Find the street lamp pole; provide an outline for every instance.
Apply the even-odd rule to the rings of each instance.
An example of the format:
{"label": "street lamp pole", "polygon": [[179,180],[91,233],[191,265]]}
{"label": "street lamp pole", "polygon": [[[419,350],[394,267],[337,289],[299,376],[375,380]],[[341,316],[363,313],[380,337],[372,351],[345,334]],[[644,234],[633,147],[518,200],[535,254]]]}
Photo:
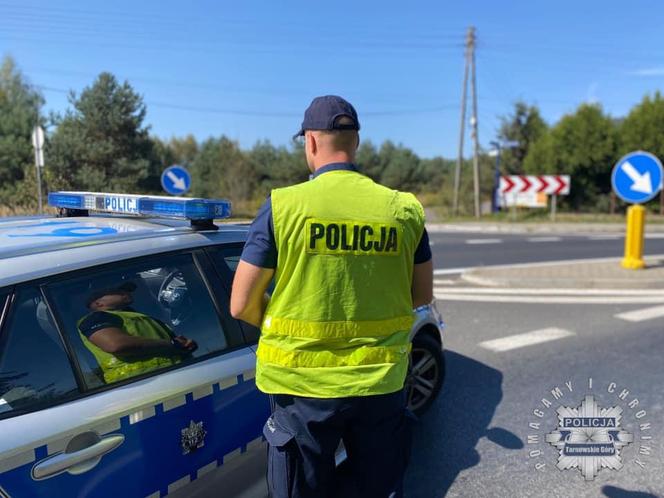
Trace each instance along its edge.
{"label": "street lamp pole", "polygon": [[519,141],[509,140],[507,141],[491,141],[490,144],[493,148],[491,152],[495,153],[496,158],[494,174],[494,181],[492,201],[492,212],[495,213],[499,211],[499,189],[501,173],[500,170],[500,165],[502,150],[506,148],[513,148],[519,146]]}
{"label": "street lamp pole", "polygon": [[492,200],[492,213],[498,213],[499,199],[498,200],[499,193],[500,171],[501,147],[501,143],[493,141],[489,143],[495,148],[496,152],[496,157],[494,175],[494,180]]}

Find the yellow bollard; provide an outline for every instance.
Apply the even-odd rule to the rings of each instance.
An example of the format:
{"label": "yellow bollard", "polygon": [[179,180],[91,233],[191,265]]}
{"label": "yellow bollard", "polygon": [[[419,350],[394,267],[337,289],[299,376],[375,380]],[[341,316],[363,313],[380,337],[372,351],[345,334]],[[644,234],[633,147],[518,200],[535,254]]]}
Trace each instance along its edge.
{"label": "yellow bollard", "polygon": [[643,269],[645,265],[643,258],[644,237],[645,217],[645,208],[640,205],[631,205],[627,211],[627,223],[625,243],[625,254],[621,264],[622,267],[628,269]]}

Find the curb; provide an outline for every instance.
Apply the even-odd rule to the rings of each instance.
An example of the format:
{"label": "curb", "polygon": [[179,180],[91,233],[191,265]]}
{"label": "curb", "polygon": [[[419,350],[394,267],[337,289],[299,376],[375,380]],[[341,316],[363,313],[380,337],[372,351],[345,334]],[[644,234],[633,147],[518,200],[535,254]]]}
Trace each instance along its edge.
{"label": "curb", "polygon": [[[595,260],[581,260],[508,265],[489,267],[472,268],[462,272],[460,278],[469,284],[481,287],[495,287],[542,289],[550,288],[597,289],[664,289],[664,279],[661,275],[651,278],[630,278],[626,275],[622,276],[592,277],[585,278],[563,277],[528,276],[524,275],[516,277],[504,273],[512,269],[551,267],[561,266],[576,267],[581,265],[609,263],[618,263],[622,258],[599,258]],[[662,255],[644,258],[651,264],[662,261]],[[641,272],[648,270],[637,270]]]}

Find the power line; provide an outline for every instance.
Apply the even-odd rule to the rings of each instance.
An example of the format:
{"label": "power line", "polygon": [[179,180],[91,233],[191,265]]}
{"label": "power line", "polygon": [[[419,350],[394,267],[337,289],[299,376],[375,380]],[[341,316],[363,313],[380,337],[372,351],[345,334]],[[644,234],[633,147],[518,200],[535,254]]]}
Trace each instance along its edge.
{"label": "power line", "polygon": [[[116,21],[125,25],[129,22],[135,22],[142,27],[154,24],[169,24],[180,32],[188,27],[196,29],[202,25],[212,26],[217,30],[224,26],[253,26],[257,24],[255,18],[237,18],[201,16],[193,16],[185,12],[177,12],[175,17],[169,16],[150,10],[148,24],[143,13],[135,10],[86,10],[56,7],[45,5],[36,6],[22,5],[0,2],[0,9],[5,10],[5,18],[9,15],[25,19],[57,19],[67,21],[76,21],[87,22],[91,20],[104,22],[109,20]],[[272,29],[281,29],[290,32],[294,29],[304,29],[308,32],[318,34],[327,28],[337,42],[339,39],[338,25],[326,26],[320,23],[313,27],[311,23],[301,22],[292,19],[282,20],[277,24],[273,24],[272,19],[265,19]],[[431,25],[431,31],[426,32],[421,29],[409,36],[410,38],[449,39],[457,40],[463,38],[463,32],[455,28],[449,29],[442,29],[437,25]],[[395,32],[404,27],[404,23],[395,23],[389,26],[383,23],[378,27],[385,31],[378,32],[393,40]],[[354,25],[344,25],[344,35],[367,34],[367,29],[365,23]],[[377,33],[376,27],[372,27],[372,33]]]}
{"label": "power line", "polygon": [[[175,104],[156,101],[145,101],[146,106],[153,107],[209,114],[217,114],[234,115],[252,117],[301,117],[302,112],[286,111],[257,111],[233,108],[218,108],[206,106],[205,107],[197,106]],[[373,117],[384,116],[399,116],[439,112],[457,109],[456,105],[449,104],[443,106],[422,108],[368,111],[361,112],[363,116]],[[43,91],[70,95],[71,91],[59,88],[41,85],[33,85],[37,88]]]}
{"label": "power line", "polygon": [[136,51],[173,53],[177,52],[190,54],[192,52],[215,55],[244,53],[249,54],[278,55],[285,56],[300,57],[303,52],[319,54],[323,53],[328,56],[369,58],[386,57],[393,61],[396,57],[409,60],[416,58],[430,58],[433,53],[441,53],[459,50],[456,45],[444,46],[383,45],[377,46],[335,46],[325,43],[320,45],[312,44],[303,45],[291,44],[269,44],[245,43],[236,41],[226,41],[214,44],[189,42],[185,43],[174,42],[148,43],[156,41],[154,39],[146,40],[146,43],[131,43],[106,39],[101,41],[97,36],[93,41],[85,36],[55,39],[25,35],[5,35],[0,36],[0,40],[51,46],[55,45],[64,46],[74,46],[80,49],[82,42],[87,47],[122,49]]}

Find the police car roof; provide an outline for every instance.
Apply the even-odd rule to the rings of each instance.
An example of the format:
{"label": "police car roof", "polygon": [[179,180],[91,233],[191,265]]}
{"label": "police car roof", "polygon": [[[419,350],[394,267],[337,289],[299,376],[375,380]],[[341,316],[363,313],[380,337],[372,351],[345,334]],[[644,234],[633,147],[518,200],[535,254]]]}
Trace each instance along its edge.
{"label": "police car roof", "polygon": [[[69,270],[165,251],[222,243],[242,242],[246,239],[247,225],[231,223],[219,225],[219,230],[193,231],[188,221],[158,218],[143,218],[109,215],[101,216],[93,215],[86,217],[59,218],[46,216],[0,218],[0,286],[11,284]],[[57,252],[57,257],[43,257],[46,252],[51,256]]]}

